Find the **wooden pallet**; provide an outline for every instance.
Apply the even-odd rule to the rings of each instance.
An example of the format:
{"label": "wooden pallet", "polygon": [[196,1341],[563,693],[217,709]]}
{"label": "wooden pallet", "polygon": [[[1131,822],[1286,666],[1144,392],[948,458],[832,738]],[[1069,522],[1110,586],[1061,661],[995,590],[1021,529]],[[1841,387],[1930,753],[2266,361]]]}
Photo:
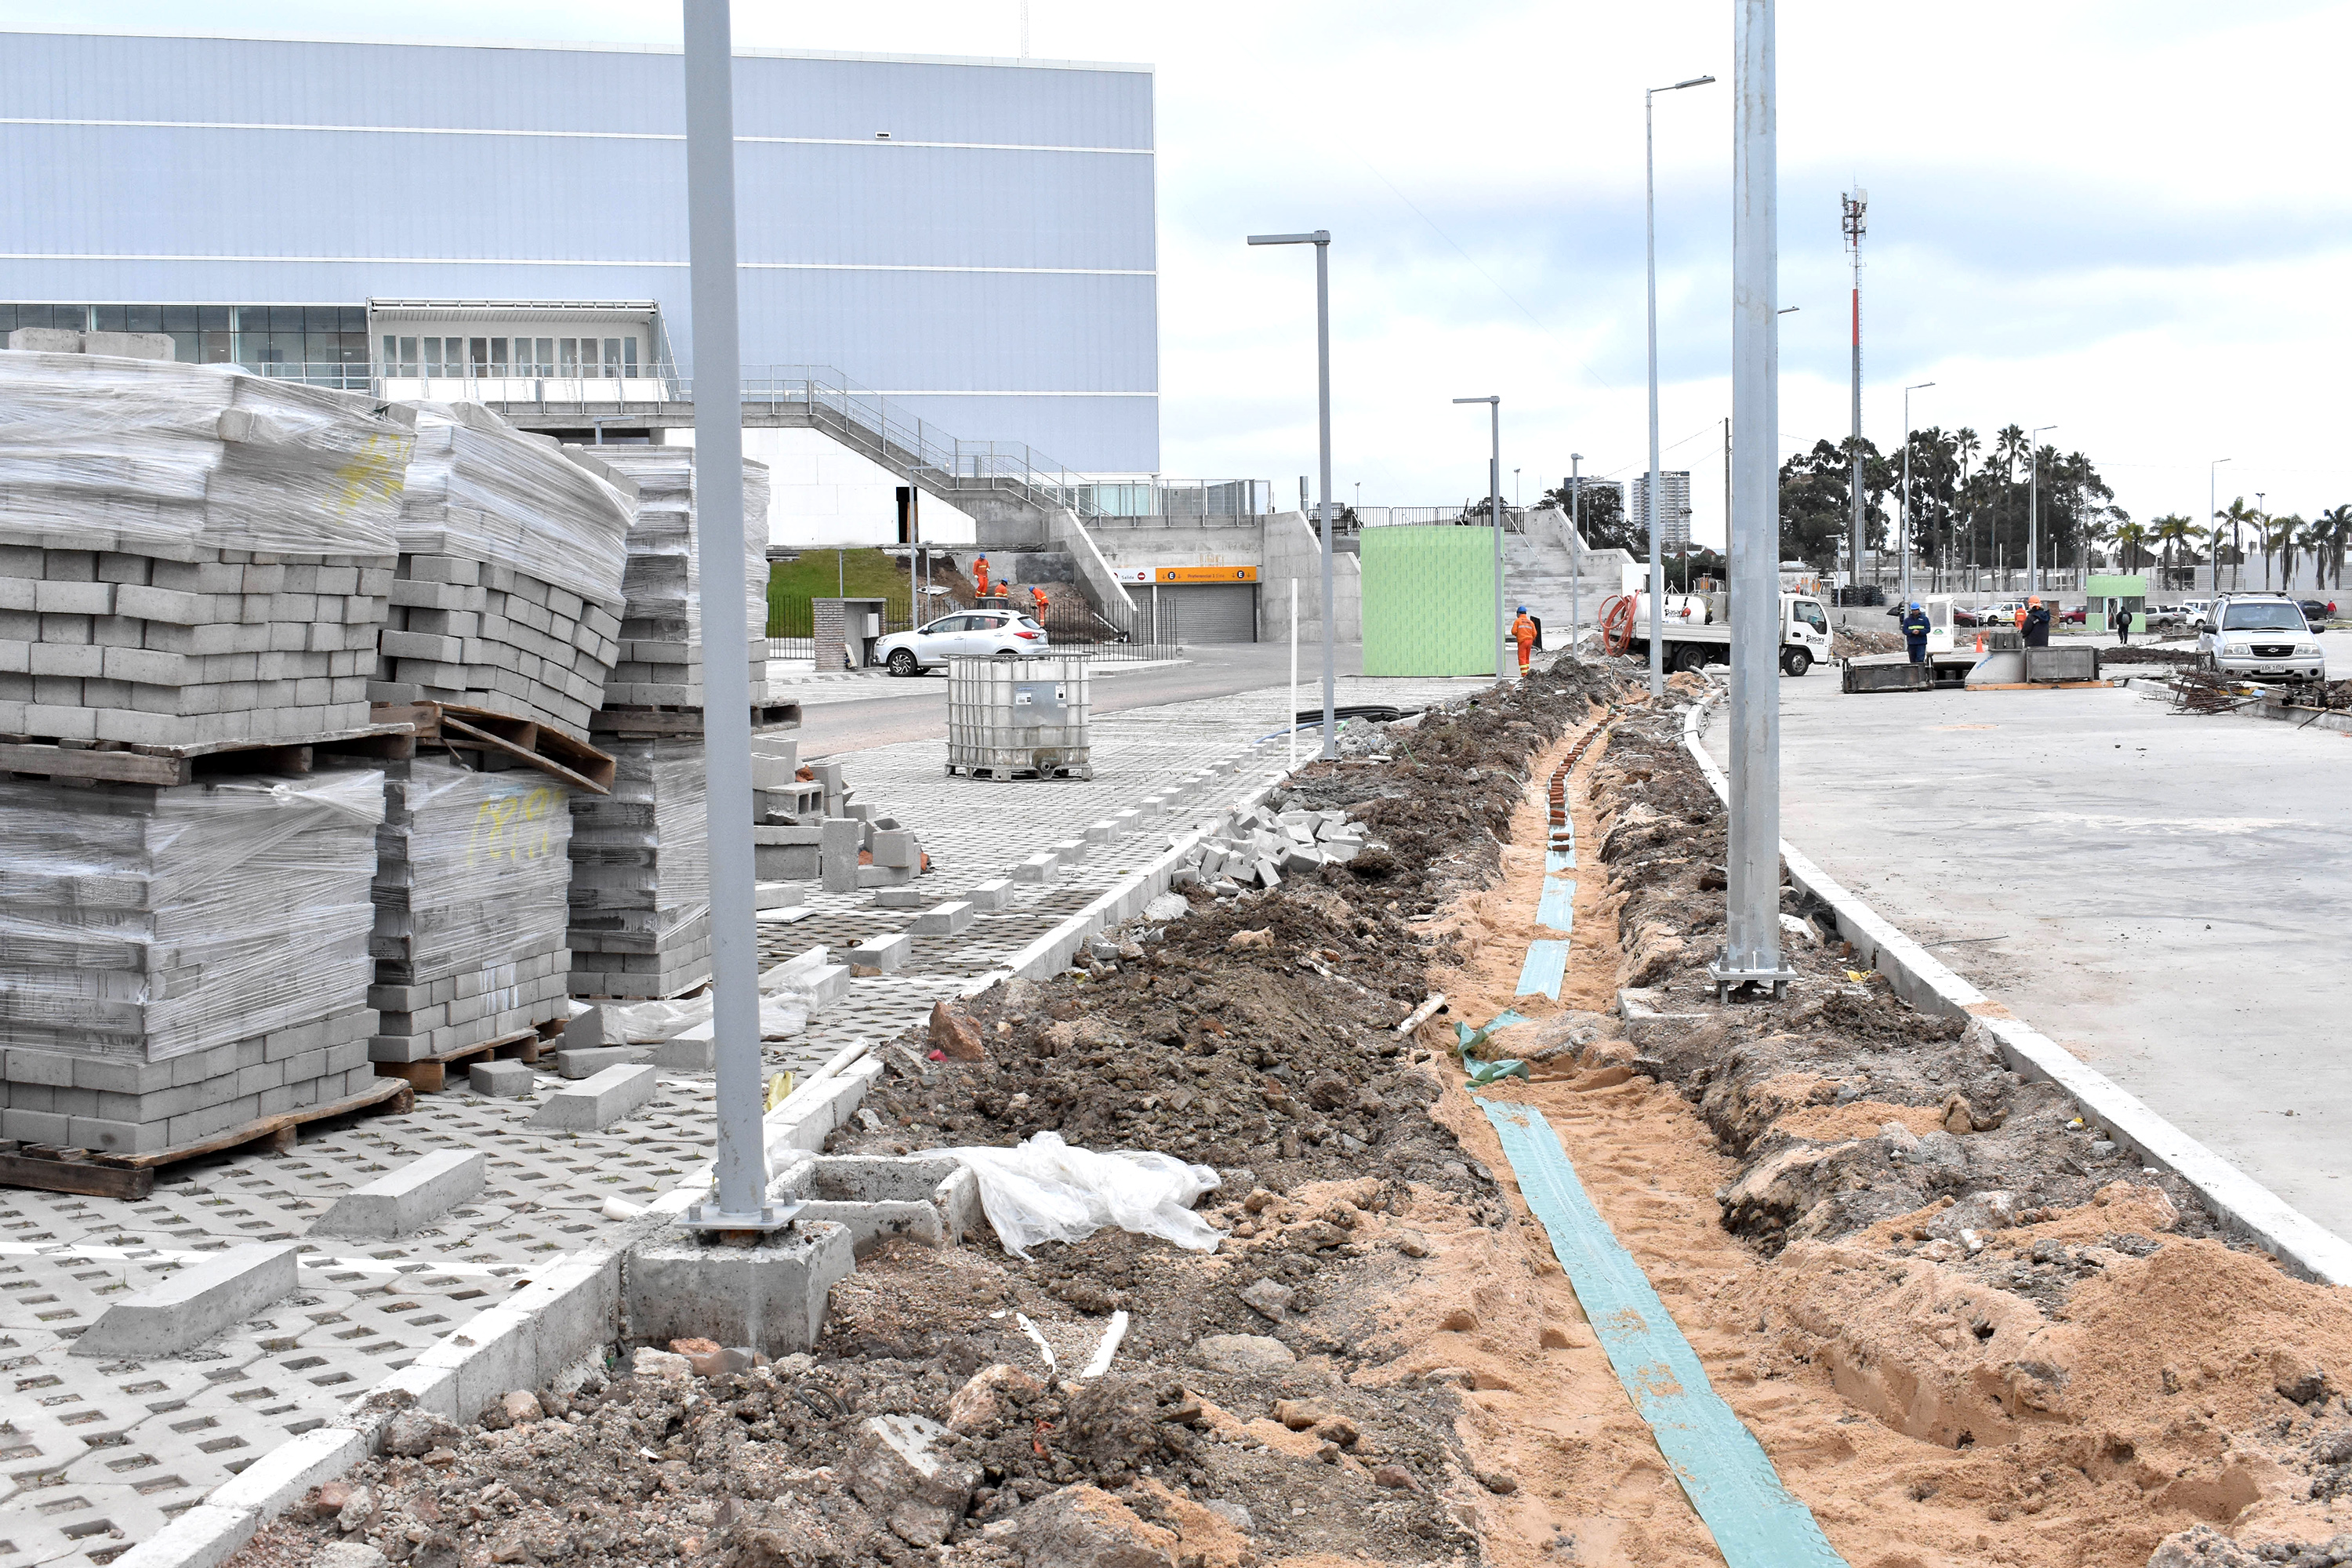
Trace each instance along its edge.
{"label": "wooden pallet", "polygon": [[617,768],[612,756],[547,726],[475,707],[435,702],[377,704],[373,710],[379,718],[412,722],[419,742],[501,754],[592,793],[609,794]]}
{"label": "wooden pallet", "polygon": [[[704,734],[704,710],[696,707],[605,707],[598,710],[591,718],[591,733],[633,738],[692,738]],[[796,702],[761,704],[750,709],[751,728],[756,732],[799,727],[802,718],[801,705]]]}
{"label": "wooden pallet", "polygon": [[58,1146],[0,1142],[0,1185],[137,1201],[151,1195],[160,1168],[267,1140],[275,1152],[289,1152],[296,1146],[301,1124],[357,1113],[404,1114],[414,1109],[415,1089],[401,1080],[386,1080],[370,1089],[338,1100],[265,1117],[191,1143],[146,1154],[121,1155]]}
{"label": "wooden pallet", "polygon": [[441,1092],[447,1087],[447,1070],[450,1067],[511,1057],[529,1064],[537,1064],[548,1042],[537,1027],[528,1028],[435,1057],[404,1062],[376,1062],[373,1064],[379,1077],[404,1080],[419,1092]]}
{"label": "wooden pallet", "polygon": [[171,746],[0,737],[0,773],[169,786],[189,784],[199,773],[255,772],[296,776],[310,773],[319,755],[392,759],[413,756],[416,738],[414,726],[404,721],[384,721],[298,741],[226,741]]}
{"label": "wooden pallet", "polygon": [[1003,782],[1033,782],[1066,778],[1090,780],[1094,777],[1090,763],[1042,769],[1034,767],[1019,769],[982,765],[978,766],[953,763],[946,764],[947,773],[951,776],[960,774],[972,778]]}

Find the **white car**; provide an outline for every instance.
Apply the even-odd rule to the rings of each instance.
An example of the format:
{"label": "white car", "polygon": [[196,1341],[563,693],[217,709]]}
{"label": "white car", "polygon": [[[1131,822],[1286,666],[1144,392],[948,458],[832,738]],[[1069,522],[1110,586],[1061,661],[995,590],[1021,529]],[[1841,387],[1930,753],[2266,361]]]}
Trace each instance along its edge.
{"label": "white car", "polygon": [[876,646],[872,658],[896,676],[911,677],[925,669],[942,668],[952,656],[1010,658],[1047,651],[1047,632],[1031,616],[1001,609],[956,611],[913,630],[885,637]]}
{"label": "white car", "polygon": [[2218,597],[2199,636],[2198,646],[2203,668],[2215,673],[2263,680],[2320,680],[2326,679],[2326,656],[2297,602],[2281,595],[2246,594]]}

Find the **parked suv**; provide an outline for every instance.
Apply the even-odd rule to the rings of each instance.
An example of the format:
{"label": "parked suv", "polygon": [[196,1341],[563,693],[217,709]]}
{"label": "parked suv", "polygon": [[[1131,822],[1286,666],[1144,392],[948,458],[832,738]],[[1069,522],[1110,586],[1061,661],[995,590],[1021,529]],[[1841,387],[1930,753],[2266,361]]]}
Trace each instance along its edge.
{"label": "parked suv", "polygon": [[2315,681],[2326,679],[2326,655],[2298,604],[2282,594],[2226,595],[2216,599],[2198,638],[2200,666],[2211,672],[2258,679]]}
{"label": "parked suv", "polygon": [[916,629],[884,637],[875,646],[873,662],[886,666],[893,676],[912,677],[923,669],[944,667],[952,656],[967,655],[1009,658],[1026,654],[1042,654],[1048,650],[1049,636],[1037,621],[1028,616],[1001,609],[960,610]]}

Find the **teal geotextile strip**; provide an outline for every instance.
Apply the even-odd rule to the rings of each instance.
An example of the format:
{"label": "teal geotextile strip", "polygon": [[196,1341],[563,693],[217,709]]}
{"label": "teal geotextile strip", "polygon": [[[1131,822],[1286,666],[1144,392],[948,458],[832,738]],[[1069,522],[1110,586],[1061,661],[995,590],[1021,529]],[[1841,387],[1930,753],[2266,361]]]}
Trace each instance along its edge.
{"label": "teal geotextile strip", "polygon": [[1522,996],[1540,994],[1557,1002],[1563,980],[1570,944],[1566,940],[1539,940],[1530,943],[1524,962],[1516,994]]}
{"label": "teal geotextile strip", "polygon": [[1576,884],[1572,879],[1548,876],[1544,879],[1537,918],[1538,924],[1564,932],[1572,930],[1573,904]]}
{"label": "teal geotextile strip", "polygon": [[1553,1131],[1539,1112],[1529,1107],[1480,1098],[1476,1100],[1495,1128],[1528,1206],[1540,1222],[1614,1371],[1730,1568],[1845,1568],[1809,1510],[1785,1489],[1761,1447],[1709,1384],[1698,1359],[1643,1272],[1595,1210]]}

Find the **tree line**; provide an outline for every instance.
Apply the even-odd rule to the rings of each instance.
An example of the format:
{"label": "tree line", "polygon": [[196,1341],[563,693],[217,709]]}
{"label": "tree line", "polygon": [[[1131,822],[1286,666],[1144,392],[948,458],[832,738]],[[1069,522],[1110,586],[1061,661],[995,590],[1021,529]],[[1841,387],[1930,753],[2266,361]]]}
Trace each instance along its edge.
{"label": "tree line", "polygon": [[[2013,424],[1998,431],[1989,449],[1974,429],[1930,426],[1913,431],[1909,442],[1912,553],[1929,569],[2021,568],[2025,564],[2028,529],[2038,510],[2039,560],[2044,568],[2115,566],[2125,573],[2151,565],[2168,574],[2208,564],[2229,567],[2231,587],[2250,580],[2249,564],[2260,558],[2263,585],[2291,583],[2297,563],[2316,562],[2319,577],[2341,588],[2346,554],[2352,546],[2352,506],[2336,506],[2308,521],[2298,514],[2271,514],[2237,498],[2204,523],[2177,512],[2141,521],[2114,503],[2114,492],[2085,454],[2032,445],[2026,430]],[[1849,437],[1791,457],[1780,468],[1782,556],[1830,572],[1843,564],[1852,526],[1854,438]],[[1904,448],[1886,454],[1866,438],[1861,440],[1866,550],[1892,550],[1897,542]]]}

